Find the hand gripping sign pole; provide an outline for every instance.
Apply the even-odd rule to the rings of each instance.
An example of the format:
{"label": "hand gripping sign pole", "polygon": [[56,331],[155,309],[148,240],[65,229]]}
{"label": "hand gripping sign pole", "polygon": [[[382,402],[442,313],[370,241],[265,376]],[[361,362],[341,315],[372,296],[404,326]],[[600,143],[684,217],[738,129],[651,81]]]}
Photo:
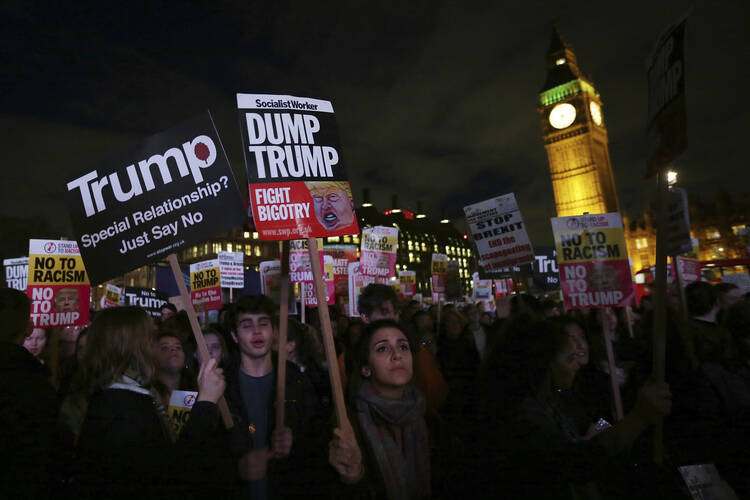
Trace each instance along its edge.
{"label": "hand gripping sign pole", "polygon": [[275,428],[280,429],[284,426],[285,410],[286,361],[287,359],[287,353],[286,349],[288,324],[288,306],[290,289],[289,276],[289,241],[285,240],[281,242],[280,283],[280,311],[279,326],[278,349],[277,384],[276,407],[276,423]]}
{"label": "hand gripping sign pole", "polygon": [[344,401],[342,385],[339,372],[336,368],[338,366],[332,330],[327,302],[327,295],[320,262],[317,238],[307,238],[310,255],[310,259],[313,275],[323,340],[328,363],[330,380],[333,393],[338,427],[343,429],[350,426],[347,416]]}
{"label": "hand gripping sign pole", "polygon": [[[170,264],[174,277],[176,283],[191,325],[201,359],[208,360],[210,357],[198,319],[180,269],[176,254],[169,254],[167,258]],[[233,427],[233,421],[226,401],[222,395],[218,402],[218,407],[225,426],[228,429]]]}

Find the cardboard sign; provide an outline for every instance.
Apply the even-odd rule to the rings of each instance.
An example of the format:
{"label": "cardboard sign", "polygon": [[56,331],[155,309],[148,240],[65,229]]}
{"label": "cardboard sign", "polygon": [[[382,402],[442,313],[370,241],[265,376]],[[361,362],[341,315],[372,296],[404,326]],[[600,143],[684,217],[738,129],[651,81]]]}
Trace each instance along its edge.
{"label": "cardboard sign", "polygon": [[676,257],[678,267],[683,283],[686,284],[702,280],[702,264],[700,260],[681,258],[683,257]]}
{"label": "cardboard sign", "polygon": [[220,268],[218,259],[213,259],[196,263],[190,265],[190,289],[191,301],[198,310],[208,311],[221,309],[222,305]]}
{"label": "cardboard sign", "polygon": [[512,193],[464,207],[464,211],[469,225],[471,234],[477,247],[479,263],[488,272],[533,261],[534,255],[514,194]]}
{"label": "cardboard sign", "polygon": [[349,280],[349,316],[354,317],[359,317],[360,315],[358,308],[358,298],[363,288],[372,283],[375,283],[375,277],[362,275],[359,271],[360,267],[360,262],[353,262],[349,264],[348,272]]}
{"label": "cardboard sign", "polygon": [[557,253],[555,247],[535,247],[535,261],[530,264],[531,268],[531,274],[533,283],[539,290],[548,292],[560,289],[560,282],[559,269],[557,261]]}
{"label": "cardboard sign", "polygon": [[28,257],[19,257],[21,258],[4,259],[3,263],[5,272],[5,279],[6,287],[26,292],[27,284],[28,265],[29,261]]}
{"label": "cardboard sign", "polygon": [[102,297],[101,304],[102,309],[110,308],[119,306],[121,301],[122,296],[122,292],[121,288],[111,284],[107,284],[105,289],[105,293]]}
{"label": "cardboard sign", "polygon": [[551,220],[556,246],[565,310],[611,307],[625,307],[633,304],[634,293],[621,218],[619,213],[552,218]]}
{"label": "cardboard sign", "polygon": [[225,288],[244,288],[244,256],[242,252],[233,252],[219,251],[217,254],[220,270],[221,286]]}
{"label": "cardboard sign", "polygon": [[473,288],[472,299],[475,301],[493,301],[492,288],[492,280],[484,280],[479,278],[479,275],[476,271],[473,275]]}
{"label": "cardboard sign", "polygon": [[328,101],[295,96],[255,94],[237,94],[237,103],[253,218],[261,240],[287,240],[300,238],[337,236],[360,233],[352,196],[339,144],[339,137],[332,104]]}
{"label": "cardboard sign", "polygon": [[324,255],[330,255],[333,259],[333,272],[335,291],[336,297],[345,297],[348,301],[348,268],[350,263],[358,261],[357,250],[356,246],[350,245],[326,245],[323,251]]}
{"label": "cardboard sign", "polygon": [[447,275],[448,267],[448,257],[444,254],[433,253],[431,263],[431,290],[433,294],[444,294],[446,290]]}
{"label": "cardboard sign", "polygon": [[362,232],[360,259],[360,271],[363,275],[384,278],[388,278],[395,275],[395,268],[397,257],[396,253],[398,248],[398,228],[378,226],[377,227],[365,228]]}
{"label": "cardboard sign", "polygon": [[192,409],[196,401],[198,393],[193,391],[182,391],[176,390],[171,392],[168,408],[168,414],[176,436],[179,436],[185,424],[188,420]]}
{"label": "cardboard sign", "polygon": [[[326,301],[328,305],[335,304],[335,288],[333,270],[334,264],[333,258],[329,255],[325,255],[319,252],[319,256],[322,261],[321,269],[323,273],[323,278],[326,289]],[[300,290],[300,294],[304,295],[305,306],[314,307],[318,306],[317,296],[315,292],[314,281],[301,282]]]}
{"label": "cardboard sign", "polygon": [[416,271],[402,270],[398,272],[400,284],[400,293],[405,297],[413,297],[416,293]]}
{"label": "cardboard sign", "polygon": [[725,283],[731,283],[737,285],[743,295],[750,292],[750,275],[747,273],[736,273],[734,274],[726,274],[721,277],[721,281]]}
{"label": "cardboard sign", "polygon": [[111,157],[93,168],[88,169],[68,182],[66,199],[77,239],[92,282],[97,284],[148,263],[160,260],[170,254],[232,229],[245,221],[243,202],[217,132],[209,114],[204,114],[164,132],[151,136],[131,150]]}
{"label": "cardboard sign", "polygon": [[[259,267],[260,275],[260,286],[261,294],[265,295],[271,299],[276,305],[280,305],[281,289],[281,266],[279,260],[261,262]],[[288,314],[297,314],[296,302],[293,293],[289,293]]]}
{"label": "cardboard sign", "polygon": [[84,326],[88,324],[89,315],[90,287],[87,272],[83,264],[78,245],[75,241],[42,240],[32,239],[29,243],[29,262],[27,294],[31,299],[31,319],[36,327],[47,328],[71,326]]}
{"label": "cardboard sign", "polygon": [[[289,281],[295,283],[312,283],[314,282],[307,240],[291,240],[289,246]],[[324,268],[324,252],[319,252],[319,259],[322,271]],[[322,247],[322,241],[318,241],[318,245]],[[285,258],[282,254],[281,258]]]}
{"label": "cardboard sign", "polygon": [[647,177],[652,176],[659,169],[667,165],[687,148],[685,97],[685,77],[686,73],[685,58],[686,23],[684,19],[668,29],[659,39],[653,52],[647,61],[649,90],[648,113],[648,144]]}
{"label": "cardboard sign", "polygon": [[[159,291],[148,288],[124,286],[121,302],[124,305],[141,307],[147,311],[153,318],[161,318],[161,309],[169,300],[167,294]],[[178,309],[185,309],[181,306],[178,306]]]}

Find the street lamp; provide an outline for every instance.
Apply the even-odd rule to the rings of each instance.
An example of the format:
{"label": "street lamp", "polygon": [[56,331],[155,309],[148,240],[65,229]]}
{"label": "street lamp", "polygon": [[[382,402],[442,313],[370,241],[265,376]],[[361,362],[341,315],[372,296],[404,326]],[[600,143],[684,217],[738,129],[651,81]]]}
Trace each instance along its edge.
{"label": "street lamp", "polygon": [[670,170],[666,172],[668,186],[673,186],[677,181],[678,174],[675,170]]}

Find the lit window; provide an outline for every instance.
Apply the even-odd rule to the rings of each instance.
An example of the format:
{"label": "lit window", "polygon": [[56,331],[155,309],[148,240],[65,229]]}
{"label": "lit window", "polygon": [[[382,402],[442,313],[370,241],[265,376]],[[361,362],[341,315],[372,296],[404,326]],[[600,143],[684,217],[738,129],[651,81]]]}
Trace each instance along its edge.
{"label": "lit window", "polygon": [[256,257],[260,257],[261,255],[261,247],[258,245],[256,245],[255,248],[255,255]]}
{"label": "lit window", "polygon": [[233,251],[233,247],[232,243],[227,243],[227,250],[228,252],[232,252]]}
{"label": "lit window", "polygon": [[413,252],[409,252],[408,256],[410,264],[412,262],[414,262],[414,256]]}
{"label": "lit window", "polygon": [[214,243],[212,247],[212,252],[214,253],[218,253],[220,250],[221,252],[221,244],[219,243]]}
{"label": "lit window", "polygon": [[340,240],[341,239],[337,236],[331,236],[333,237],[329,237],[328,240],[330,242],[339,242]]}
{"label": "lit window", "polygon": [[247,245],[245,248],[245,255],[250,256],[252,256],[252,247],[251,245]]}
{"label": "lit window", "polygon": [[192,255],[193,257],[197,257],[198,252],[198,248],[197,246],[192,248]]}
{"label": "lit window", "polygon": [[436,244],[434,244],[434,248],[433,252],[436,253],[440,252],[439,251],[438,245]]}
{"label": "lit window", "polygon": [[258,239],[258,232],[253,232],[252,234],[252,238],[254,239]]}
{"label": "lit window", "polygon": [[721,235],[717,228],[707,228],[705,232],[705,238],[708,239],[718,239],[722,236]]}
{"label": "lit window", "polygon": [[413,250],[413,243],[411,240],[407,242],[408,244],[408,250]]}
{"label": "lit window", "polygon": [[354,243],[357,244],[359,244],[359,237],[358,235],[354,235],[352,238]]}
{"label": "lit window", "polygon": [[645,238],[636,238],[636,248],[639,249],[647,248],[648,247],[648,243],[647,238],[643,237]]}
{"label": "lit window", "polygon": [[556,58],[555,64],[558,66],[565,64],[566,60],[565,58],[558,58],[557,60]]}
{"label": "lit window", "polygon": [[343,237],[343,241],[346,243],[350,243],[351,241],[351,236],[347,236],[349,235]]}
{"label": "lit window", "polygon": [[243,233],[243,237],[246,239],[249,239],[250,237],[250,232],[247,232],[247,231]]}
{"label": "lit window", "polygon": [[745,234],[748,230],[748,229],[747,225],[735,225],[731,227],[732,231],[735,235]]}
{"label": "lit window", "polygon": [[423,242],[421,244],[421,248],[423,252],[426,252],[427,251],[426,244],[427,243]]}

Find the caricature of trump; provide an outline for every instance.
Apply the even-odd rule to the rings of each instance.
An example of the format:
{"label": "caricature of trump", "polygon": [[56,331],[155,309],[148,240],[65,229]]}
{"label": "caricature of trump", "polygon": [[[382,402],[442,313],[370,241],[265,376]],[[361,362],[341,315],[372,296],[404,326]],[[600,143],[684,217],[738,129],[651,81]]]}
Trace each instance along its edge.
{"label": "caricature of trump", "polygon": [[321,181],[317,182],[305,182],[313,199],[314,207],[314,212],[318,220],[325,229],[332,231],[343,229],[351,225],[355,220],[354,205],[349,184],[344,181]]}

